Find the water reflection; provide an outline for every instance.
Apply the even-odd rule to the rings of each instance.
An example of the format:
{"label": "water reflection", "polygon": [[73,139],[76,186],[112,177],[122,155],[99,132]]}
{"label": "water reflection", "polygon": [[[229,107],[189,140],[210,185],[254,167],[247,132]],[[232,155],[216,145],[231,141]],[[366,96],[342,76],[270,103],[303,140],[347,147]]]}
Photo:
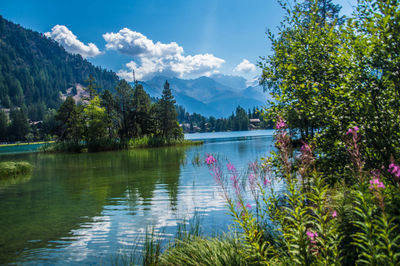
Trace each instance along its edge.
{"label": "water reflection", "polygon": [[207,168],[190,163],[194,157],[207,153],[217,153],[228,157],[239,169],[247,167],[247,162],[265,155],[271,148],[270,138],[260,138],[207,143],[203,146],[183,148],[165,148],[91,154],[25,154],[1,156],[0,160],[28,160],[34,165],[32,177],[24,183],[10,185],[0,191],[0,229],[2,233],[0,240],[0,263],[16,262],[20,264],[44,263],[53,264],[88,264],[105,262],[119,252],[126,252],[139,242],[149,224],[165,231],[165,236],[172,235],[178,222],[184,218],[191,218],[197,211],[203,215],[203,226],[210,234],[217,229],[225,230],[230,222],[230,217],[226,214],[225,203]]}

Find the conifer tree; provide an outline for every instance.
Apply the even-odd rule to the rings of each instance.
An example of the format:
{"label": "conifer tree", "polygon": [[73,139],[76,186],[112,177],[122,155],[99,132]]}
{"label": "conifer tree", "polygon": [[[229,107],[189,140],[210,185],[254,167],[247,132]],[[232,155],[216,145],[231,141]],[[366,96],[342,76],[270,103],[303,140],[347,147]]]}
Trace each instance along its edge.
{"label": "conifer tree", "polygon": [[164,88],[162,94],[162,98],[158,102],[157,119],[159,122],[161,135],[165,138],[171,138],[174,134],[174,130],[177,125],[177,113],[175,107],[176,102],[170,88],[168,81],[165,81]]}
{"label": "conifer tree", "polygon": [[6,113],[2,110],[0,110],[0,142],[5,142],[7,139],[7,135],[8,123]]}
{"label": "conifer tree", "polygon": [[151,103],[149,95],[145,92],[141,84],[136,84],[133,94],[133,112],[135,125],[134,132],[135,137],[139,137],[145,135],[149,133],[150,119],[150,113]]}

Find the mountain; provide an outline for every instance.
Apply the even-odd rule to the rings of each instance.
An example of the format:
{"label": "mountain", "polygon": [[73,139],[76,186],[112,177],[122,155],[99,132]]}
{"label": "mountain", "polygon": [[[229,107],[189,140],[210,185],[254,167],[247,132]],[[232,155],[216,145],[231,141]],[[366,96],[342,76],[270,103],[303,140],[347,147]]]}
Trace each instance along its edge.
{"label": "mountain", "polygon": [[245,109],[251,109],[254,107],[261,107],[265,105],[268,98],[260,86],[250,87],[246,87],[246,80],[241,77],[217,74],[210,77],[202,77],[187,80],[174,77],[157,76],[145,82],[142,82],[145,90],[153,97],[160,97],[166,79],[170,83],[170,87],[176,99],[178,104],[183,106],[190,113],[196,112],[206,116],[222,117],[226,117],[232,114],[235,109],[239,105]]}
{"label": "mountain", "polygon": [[232,88],[241,90],[242,89],[246,87],[246,79],[242,77],[238,76],[228,75],[218,74],[214,74],[209,77],[211,78],[217,82],[224,85]]}
{"label": "mountain", "polygon": [[0,107],[6,108],[19,107],[26,108],[30,119],[34,120],[38,120],[42,119],[43,113],[48,107],[53,108],[57,108],[61,102],[60,93],[66,93],[69,88],[74,87],[78,84],[86,85],[87,78],[91,75],[95,78],[97,85],[103,89],[113,89],[119,79],[114,72],[105,70],[99,67],[96,67],[79,55],[74,55],[69,53],[55,41],[44,36],[43,34],[24,28],[9,21],[0,16]]}

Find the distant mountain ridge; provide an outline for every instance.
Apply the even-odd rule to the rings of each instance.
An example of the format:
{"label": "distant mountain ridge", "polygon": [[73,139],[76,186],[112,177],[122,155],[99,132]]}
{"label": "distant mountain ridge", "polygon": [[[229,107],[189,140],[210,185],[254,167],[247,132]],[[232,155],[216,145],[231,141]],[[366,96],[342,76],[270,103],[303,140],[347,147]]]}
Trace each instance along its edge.
{"label": "distant mountain ridge", "polygon": [[181,79],[174,77],[156,76],[149,80],[141,83],[146,91],[152,97],[160,97],[165,81],[168,81],[178,104],[184,106],[189,113],[199,113],[206,116],[225,117],[231,115],[238,105],[247,110],[256,107],[264,107],[268,98],[267,94],[263,92],[262,87],[258,86],[252,87],[246,87],[246,80],[241,77],[218,74],[208,77],[203,76],[195,79]]}
{"label": "distant mountain ridge", "polygon": [[[108,89],[113,91],[119,79],[115,72],[97,67],[79,55],[69,53],[55,41],[46,37],[42,34],[22,27],[7,20],[0,16],[0,108],[9,108],[20,107],[27,112],[29,118],[34,121],[42,120],[47,108],[58,108],[64,97],[72,92],[72,88],[79,90],[84,86],[89,75],[93,76],[101,90]],[[198,113],[206,116],[225,117],[231,115],[238,105],[246,109],[265,106],[267,95],[263,93],[261,87],[246,87],[246,81],[243,77],[217,74],[208,77],[201,77],[194,79],[183,79],[158,76],[142,83],[146,91],[153,97],[160,97],[165,81],[168,80],[178,104],[183,106],[190,113]]]}

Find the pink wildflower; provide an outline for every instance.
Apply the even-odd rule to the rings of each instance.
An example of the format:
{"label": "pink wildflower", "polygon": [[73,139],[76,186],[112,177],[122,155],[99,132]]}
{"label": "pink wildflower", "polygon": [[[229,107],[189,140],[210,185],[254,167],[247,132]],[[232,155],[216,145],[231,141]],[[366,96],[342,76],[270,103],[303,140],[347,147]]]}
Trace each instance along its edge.
{"label": "pink wildflower", "polygon": [[206,161],[205,159],[207,165],[211,165],[215,163],[216,161],[216,159],[211,155],[207,155]]}
{"label": "pink wildflower", "polygon": [[227,165],[228,170],[234,172],[236,171],[236,169],[232,163],[231,165],[230,161]]}
{"label": "pink wildflower", "polygon": [[285,121],[281,118],[279,118],[276,123],[276,129],[282,129],[286,127],[286,125]]}
{"label": "pink wildflower", "polygon": [[337,213],[335,209],[332,213],[332,217],[334,218],[337,217]]}
{"label": "pink wildflower", "polygon": [[271,183],[271,181],[267,178],[265,176],[264,181],[264,186],[265,186]]}
{"label": "pink wildflower", "polygon": [[392,174],[395,175],[396,178],[400,178],[400,166],[393,163],[392,162],[389,166],[389,167],[388,171]]}
{"label": "pink wildflower", "polygon": [[374,189],[385,188],[385,185],[378,179],[380,178],[374,178],[370,180],[370,184],[369,189],[373,190]]}
{"label": "pink wildflower", "polygon": [[308,229],[306,233],[307,235],[307,236],[309,239],[311,243],[315,243],[315,241],[318,236],[318,235],[315,231],[315,233],[309,230]]}
{"label": "pink wildflower", "polygon": [[346,131],[346,135],[352,134],[358,132],[359,130],[358,126],[354,126],[353,128],[349,128],[347,132]]}
{"label": "pink wildflower", "polygon": [[247,202],[246,207],[247,209],[251,209],[252,208],[250,204],[248,203]]}

